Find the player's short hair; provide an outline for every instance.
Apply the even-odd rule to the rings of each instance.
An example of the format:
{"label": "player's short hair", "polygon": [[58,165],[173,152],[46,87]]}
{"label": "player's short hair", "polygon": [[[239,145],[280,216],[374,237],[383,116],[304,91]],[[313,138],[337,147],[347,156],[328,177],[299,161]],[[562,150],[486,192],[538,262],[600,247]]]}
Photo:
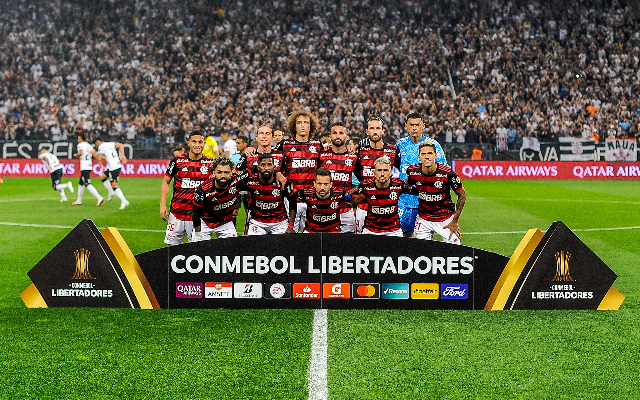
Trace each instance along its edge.
{"label": "player's short hair", "polygon": [[86,135],[82,133],[83,134],[78,134],[78,138],[80,138],[83,140],[81,141],[86,141]]}
{"label": "player's short hair", "polygon": [[385,122],[384,121],[381,117],[377,116],[373,116],[367,119],[367,128],[369,127],[369,123],[373,121],[378,121],[381,123],[381,127],[384,129]]}
{"label": "player's short hair", "polygon": [[185,151],[185,147],[181,144],[179,144],[175,146],[173,150],[174,152],[177,151],[183,151],[183,152]]}
{"label": "player's short hair", "polygon": [[235,139],[240,139],[243,143],[247,144],[249,143],[249,139],[245,136],[244,135],[240,135]]}
{"label": "player's short hair", "polygon": [[318,177],[319,176],[327,176],[331,177],[331,172],[329,169],[322,167],[320,168],[318,168],[315,173],[315,177],[314,179]]}
{"label": "player's short hair", "polygon": [[408,114],[406,118],[408,123],[409,118],[410,119],[418,119],[423,120],[422,116],[418,113],[416,112],[412,112]]}
{"label": "player's short hair", "polygon": [[212,161],[211,165],[211,169],[214,170],[220,165],[225,166],[229,166],[232,171],[235,167],[235,163],[228,157],[224,155],[219,155]]}
{"label": "player's short hair", "polygon": [[101,138],[103,137],[98,136],[94,138],[94,143],[99,142],[97,141],[103,142],[105,141]]}
{"label": "player's short hair", "polygon": [[265,127],[269,128],[271,132],[271,133],[273,137],[274,132],[274,129],[270,126],[266,124],[261,124],[256,130],[256,136],[260,128]]}
{"label": "player's short hair", "polygon": [[188,137],[189,141],[193,136],[201,136],[205,138],[207,137],[207,136],[204,131],[200,130],[201,129],[197,129],[190,132]]}
{"label": "player's short hair", "polygon": [[317,117],[313,114],[307,111],[303,110],[298,110],[291,113],[287,121],[287,133],[290,137],[295,138],[296,132],[296,124],[298,116],[305,116],[310,118],[310,129],[309,134],[311,138],[317,129],[319,125],[319,121]]}
{"label": "player's short hair", "polygon": [[258,159],[258,163],[259,163],[263,160],[267,159],[271,159],[273,162],[273,155],[270,153],[263,153],[259,155]]}
{"label": "player's short hair", "polygon": [[377,158],[374,163],[374,166],[379,165],[389,165],[390,167],[391,163],[389,157],[385,156],[384,156]]}
{"label": "player's short hair", "polygon": [[427,147],[431,147],[435,150],[433,151],[436,152],[436,146],[432,143],[429,141],[426,140],[419,144],[419,150],[420,152],[422,148]]}
{"label": "player's short hair", "polygon": [[344,122],[340,120],[340,121],[335,122],[331,124],[331,128],[333,128],[335,126],[345,127],[346,130],[346,126]]}

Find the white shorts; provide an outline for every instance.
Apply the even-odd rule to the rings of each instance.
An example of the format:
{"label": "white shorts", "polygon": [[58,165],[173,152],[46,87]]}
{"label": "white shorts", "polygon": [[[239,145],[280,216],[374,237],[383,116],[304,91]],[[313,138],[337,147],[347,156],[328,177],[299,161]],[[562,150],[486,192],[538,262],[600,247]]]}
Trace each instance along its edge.
{"label": "white shorts", "polygon": [[[302,202],[297,202],[297,206],[296,215],[294,222],[294,232],[298,233],[304,229],[306,225],[306,216],[307,204]],[[287,198],[285,198],[284,203],[287,214],[289,217],[289,202]]]}
{"label": "white shorts", "polygon": [[366,217],[368,212],[365,210],[360,208],[356,208],[355,215],[356,232],[358,233],[362,233],[365,220]]}
{"label": "white shorts", "polygon": [[[454,234],[452,236],[449,228],[443,228],[453,220],[453,215],[445,221],[429,221],[425,220],[418,215],[416,219],[414,230],[415,238],[419,239],[432,240],[434,232],[441,236],[444,241],[442,242],[460,245],[460,238]],[[449,239],[450,234],[452,239]]]}
{"label": "white shorts", "polygon": [[228,222],[215,228],[209,227],[206,223],[202,222],[201,226],[201,230],[203,234],[203,240],[207,240],[211,239],[211,235],[214,233],[216,234],[218,239],[233,237],[237,237],[237,232],[235,227],[232,221]]}
{"label": "white shorts", "polygon": [[352,208],[340,214],[341,223],[340,228],[342,233],[356,233],[356,222],[354,213]]}
{"label": "white shorts", "polygon": [[169,245],[178,245],[183,244],[185,233],[187,236],[190,243],[192,240],[192,232],[193,228],[192,221],[186,221],[176,218],[174,214],[170,213],[169,216],[167,225],[165,238],[164,242]]}
{"label": "white shorts", "polygon": [[398,228],[397,230],[385,232],[373,232],[365,228],[362,231],[363,234],[379,235],[384,236],[391,236],[402,237],[403,233],[401,228]]}
{"label": "white shorts", "polygon": [[288,220],[284,220],[280,222],[276,223],[268,223],[250,220],[247,227],[246,236],[258,235],[275,234],[285,234],[288,227]]}

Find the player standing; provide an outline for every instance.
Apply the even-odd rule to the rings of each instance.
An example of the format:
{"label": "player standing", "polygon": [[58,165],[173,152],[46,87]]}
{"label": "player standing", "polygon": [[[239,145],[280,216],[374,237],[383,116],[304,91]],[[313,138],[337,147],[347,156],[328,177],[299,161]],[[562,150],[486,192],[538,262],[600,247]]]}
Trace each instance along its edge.
{"label": "player standing", "polygon": [[[368,140],[364,140],[358,151],[358,159],[354,173],[361,183],[366,179],[374,177],[374,165],[376,160],[381,157],[385,156],[389,158],[391,167],[394,167],[399,170],[401,163],[400,154],[397,146],[388,143],[384,143],[383,139],[385,131],[384,126],[384,121],[379,117],[370,117],[367,122],[367,132]],[[368,207],[368,203],[358,203],[355,211],[356,229],[358,233],[362,232]]]}
{"label": "player standing", "polygon": [[297,211],[301,208],[293,207],[296,202],[301,202],[306,204],[305,210],[306,214],[304,233],[324,232],[327,233],[340,233],[340,212],[343,202],[347,201],[351,201],[351,195],[339,188],[335,190],[332,187],[331,171],[325,168],[318,168],[316,172],[312,187],[309,187],[299,190],[296,195],[292,197],[292,201],[289,213],[289,227],[286,233],[295,233],[294,224]]}
{"label": "player standing", "polygon": [[284,203],[284,198],[291,196],[294,192],[291,184],[288,181],[283,190],[276,179],[277,172],[273,161],[273,155],[268,153],[263,153],[258,156],[257,172],[252,174],[241,187],[250,193],[249,210],[250,219],[248,220],[245,231],[245,235],[281,234],[286,232],[288,219],[286,209]]}
{"label": "player standing", "polygon": [[369,206],[364,223],[364,227],[362,233],[367,234],[393,236],[403,237],[403,235],[398,214],[398,201],[401,194],[409,192],[409,187],[402,180],[392,177],[391,161],[387,156],[383,156],[376,159],[374,163],[374,178],[367,178],[358,186],[358,194],[353,196],[355,203],[366,202]]}
{"label": "player standing", "polygon": [[[160,215],[163,220],[168,221],[165,238],[165,243],[170,246],[182,244],[186,233],[189,242],[193,242],[192,233],[193,227],[192,220],[193,198],[197,187],[209,177],[211,166],[213,160],[202,155],[205,138],[204,132],[197,130],[190,132],[187,144],[190,153],[183,153],[176,156],[169,164],[161,185],[160,196]],[[174,189],[169,212],[166,203],[170,183],[174,178]]]}
{"label": "player standing", "polygon": [[[401,162],[400,175],[400,179],[405,180],[407,176],[406,173],[408,167],[415,164],[420,163],[419,154],[419,145],[425,141],[430,143],[435,146],[437,158],[435,162],[447,164],[446,157],[442,148],[438,142],[423,135],[425,125],[420,114],[413,112],[408,115],[405,125],[405,129],[409,132],[409,136],[398,140],[396,144],[400,152]],[[399,205],[399,213],[401,226],[405,236],[411,237],[413,234],[416,216],[418,212],[418,197],[411,194],[404,194],[400,196]]]}
{"label": "player standing", "polygon": [[71,204],[74,205],[81,205],[85,187],[89,190],[89,191],[97,200],[97,207],[101,206],[105,199],[99,194],[96,188],[92,185],[90,175],[93,167],[92,160],[93,147],[86,141],[86,136],[83,134],[78,134],[78,143],[77,148],[78,152],[73,155],[80,159],[80,165],[81,175],[78,188],[78,196],[76,201]]}
{"label": "player standing", "polygon": [[[322,148],[320,141],[311,138],[318,127],[319,122],[316,116],[306,111],[295,111],[289,117],[287,124],[287,128],[288,134],[294,139],[284,139],[276,149],[281,150],[284,154],[283,164],[281,168],[282,172],[292,184],[294,191],[298,191],[302,189],[313,185],[316,170],[318,166],[318,156]],[[294,223],[294,229],[297,232],[303,229],[305,225],[304,219],[306,214],[305,210],[306,202],[297,202],[296,219]]]}
{"label": "player standing", "polygon": [[65,184],[61,183],[63,171],[63,168],[57,157],[43,148],[39,152],[38,158],[42,160],[43,164],[49,169],[53,189],[58,191],[61,196],[60,202],[64,202],[68,201],[65,193],[65,189],[69,189],[72,194],[74,190],[71,180]]}
{"label": "player standing", "polygon": [[[119,176],[121,169],[123,163],[127,161],[124,155],[124,146],[118,142],[105,142],[99,137],[97,137],[94,142],[97,149],[92,151],[93,155],[101,162],[103,158],[107,161],[108,169],[105,173],[115,194],[121,201],[120,210],[125,209],[129,204],[122,191],[118,186]],[[117,154],[119,150],[120,155]]]}
{"label": "player standing", "polygon": [[[434,232],[440,235],[445,243],[460,244],[460,231],[458,221],[466,200],[466,193],[458,176],[448,165],[435,162],[437,157],[435,144],[424,142],[420,144],[419,157],[422,163],[411,166],[407,170],[407,185],[416,188],[419,194],[419,207],[415,225],[415,238],[431,240]],[[452,201],[450,192],[452,188],[458,197],[455,206]]]}
{"label": "player standing", "polygon": [[[352,154],[348,152],[346,145],[347,140],[349,139],[346,128],[342,122],[333,123],[329,134],[330,138],[330,145],[321,152],[319,158],[319,167],[328,169],[331,173],[332,187],[341,189],[346,192],[352,190],[352,173],[355,169],[358,157],[355,153]],[[341,233],[354,233],[356,229],[355,217],[352,204],[344,201],[340,210],[341,228]]]}

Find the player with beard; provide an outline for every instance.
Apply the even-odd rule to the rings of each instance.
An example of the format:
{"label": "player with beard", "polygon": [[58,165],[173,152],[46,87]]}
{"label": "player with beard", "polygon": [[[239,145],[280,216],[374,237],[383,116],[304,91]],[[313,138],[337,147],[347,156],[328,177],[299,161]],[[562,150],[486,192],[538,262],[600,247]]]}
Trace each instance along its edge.
{"label": "player with beard", "polygon": [[[287,124],[287,133],[293,139],[285,139],[275,148],[284,152],[284,157],[281,171],[293,185],[294,191],[298,191],[302,189],[313,185],[316,170],[318,167],[318,156],[322,148],[322,144],[317,140],[311,138],[318,127],[319,122],[316,116],[306,111],[294,111],[289,117]],[[296,218],[294,225],[294,230],[299,231],[305,227],[306,206],[305,202],[297,202]]]}
{"label": "player with beard", "polygon": [[306,203],[306,225],[303,232],[308,233],[324,232],[325,233],[340,233],[340,210],[344,201],[351,201],[351,195],[339,188],[334,190],[332,186],[331,171],[325,168],[318,168],[315,174],[314,182],[313,186],[302,189],[297,192],[297,195],[292,197],[291,205],[289,213],[289,227],[286,233],[295,233],[294,224],[298,208],[293,206],[298,202]]}
{"label": "player with beard", "polygon": [[[435,147],[437,158],[435,162],[444,164],[448,164],[443,149],[438,142],[424,135],[425,125],[420,114],[413,112],[408,115],[405,127],[410,136],[402,138],[396,142],[401,158],[400,179],[405,180],[407,176],[406,172],[408,167],[421,162],[419,158],[419,146],[424,142],[430,143]],[[418,197],[411,194],[404,194],[400,197],[399,206],[399,213],[401,225],[405,236],[409,237],[413,236],[414,227],[419,205]]]}
{"label": "player with beard", "polygon": [[[164,221],[168,221],[165,238],[165,243],[170,246],[182,244],[186,233],[189,243],[193,241],[192,233],[193,227],[192,221],[193,199],[196,188],[209,177],[213,160],[202,155],[206,136],[201,130],[195,130],[190,133],[188,142],[189,152],[178,154],[169,164],[161,185],[160,196],[160,216]],[[166,203],[170,183],[174,179],[173,195],[169,212]]]}
{"label": "player with beard", "polygon": [[274,138],[272,128],[266,125],[263,125],[258,128],[256,136],[256,141],[258,142],[258,146],[256,150],[252,152],[249,148],[240,158],[236,167],[238,170],[242,170],[253,167],[258,166],[258,160],[261,154],[271,154],[274,166],[276,171],[280,171],[284,155],[281,151],[272,149],[271,144]]}
{"label": "player with beard", "polygon": [[[367,125],[367,140],[363,140],[358,151],[358,160],[354,172],[355,176],[362,182],[367,179],[374,177],[374,166],[377,159],[384,156],[388,157],[391,167],[399,170],[401,163],[400,154],[397,146],[388,143],[384,143],[383,139],[385,131],[384,126],[384,121],[379,117],[375,117],[368,118]],[[356,229],[358,233],[362,232],[368,208],[368,203],[358,203],[355,212]]]}
{"label": "player with beard", "polygon": [[[444,242],[460,245],[460,231],[458,221],[466,200],[466,193],[458,176],[448,165],[435,162],[437,155],[435,146],[428,142],[422,142],[420,146],[419,157],[422,163],[413,165],[407,169],[407,177],[406,182],[408,186],[417,189],[419,196],[419,207],[415,225],[415,238],[431,240],[434,232],[440,235]],[[451,188],[458,196],[456,204],[452,202],[450,192]]]}
{"label": "player with beard", "polygon": [[376,159],[374,163],[374,178],[367,178],[358,186],[358,194],[353,196],[353,202],[358,204],[366,202],[369,206],[364,223],[364,227],[362,233],[367,234],[393,236],[403,237],[403,234],[398,215],[398,201],[400,194],[409,192],[409,188],[406,183],[396,178],[392,178],[392,170],[390,160],[386,155]]}
{"label": "player with beard", "polygon": [[[346,128],[342,122],[338,122],[333,124],[330,131],[330,145],[320,153],[319,160],[319,167],[328,169],[331,173],[332,187],[341,189],[348,193],[352,188],[352,174],[357,163],[358,158],[357,154],[348,152],[346,144],[347,140],[349,139]],[[340,212],[341,228],[341,233],[354,233],[356,229],[355,219],[352,204],[347,202],[343,202]]]}
{"label": "player with beard", "polygon": [[281,234],[286,232],[287,226],[287,214],[284,203],[284,198],[291,196],[294,192],[291,184],[287,183],[282,191],[276,178],[277,171],[275,169],[273,154],[263,153],[258,156],[257,172],[250,176],[242,187],[249,192],[251,197],[249,202],[250,218],[246,226],[245,235]]}

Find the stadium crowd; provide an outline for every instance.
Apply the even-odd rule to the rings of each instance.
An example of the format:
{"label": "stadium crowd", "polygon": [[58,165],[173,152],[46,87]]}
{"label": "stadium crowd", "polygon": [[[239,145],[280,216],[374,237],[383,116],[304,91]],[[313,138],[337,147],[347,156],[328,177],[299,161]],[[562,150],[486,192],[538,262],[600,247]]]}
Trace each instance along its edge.
{"label": "stadium crowd", "polygon": [[351,136],[365,137],[365,122],[370,115],[379,115],[386,121],[388,142],[405,135],[404,123],[411,110],[426,116],[429,135],[441,142],[510,143],[530,133],[547,142],[564,135],[636,137],[640,120],[640,27],[637,9],[617,1],[582,0],[571,2],[552,0],[526,2],[449,0],[425,3],[411,0],[295,1],[270,1],[244,0],[236,2],[157,0],[53,0],[6,0],[0,6],[0,139],[74,139],[78,132],[107,135],[121,141],[145,138],[148,146],[184,141],[185,133],[201,127],[208,132],[228,132],[253,139],[260,124],[283,128],[292,109],[305,109],[320,117],[320,135],[335,121],[343,121]]}

